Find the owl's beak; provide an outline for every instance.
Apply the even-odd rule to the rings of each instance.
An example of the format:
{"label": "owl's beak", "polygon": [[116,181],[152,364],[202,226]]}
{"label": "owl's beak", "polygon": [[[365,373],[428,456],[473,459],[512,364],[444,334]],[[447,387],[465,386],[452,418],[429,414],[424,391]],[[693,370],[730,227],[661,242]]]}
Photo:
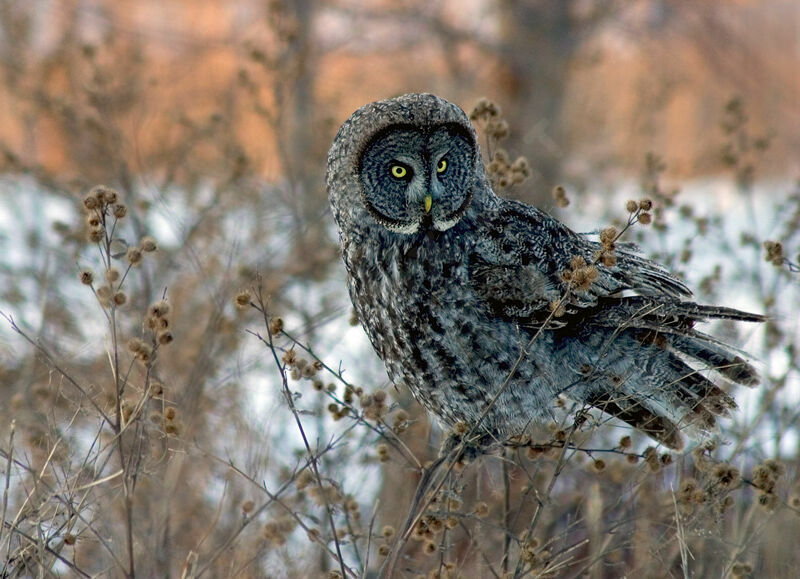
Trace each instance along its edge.
{"label": "owl's beak", "polygon": [[424,199],[424,204],[425,212],[426,214],[430,212],[432,205],[432,196],[430,195],[426,195]]}

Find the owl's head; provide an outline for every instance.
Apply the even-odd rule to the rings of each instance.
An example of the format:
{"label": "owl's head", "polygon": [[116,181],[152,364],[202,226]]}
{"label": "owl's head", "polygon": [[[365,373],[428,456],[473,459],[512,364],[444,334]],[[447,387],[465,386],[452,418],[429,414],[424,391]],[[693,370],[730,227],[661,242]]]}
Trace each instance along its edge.
{"label": "owl's head", "polygon": [[485,179],[475,132],[465,113],[456,105],[430,94],[407,94],[400,97],[368,104],[358,110],[342,125],[329,152],[327,183],[334,214],[342,230],[369,223],[375,223],[396,234],[412,234],[426,228],[442,232],[455,226],[468,211],[478,192],[486,190]]}

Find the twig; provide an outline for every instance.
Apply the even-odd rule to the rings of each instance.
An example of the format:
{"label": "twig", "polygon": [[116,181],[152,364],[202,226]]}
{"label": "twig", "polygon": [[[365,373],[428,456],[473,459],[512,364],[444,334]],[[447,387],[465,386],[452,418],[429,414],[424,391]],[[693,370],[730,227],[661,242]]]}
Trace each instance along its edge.
{"label": "twig", "polygon": [[[382,430],[373,425],[362,417],[353,406],[338,398],[334,393],[326,391],[325,393],[338,404],[351,409],[355,414],[355,419],[383,438],[404,456],[408,463],[417,469],[421,469],[422,465],[417,458],[404,442],[381,420],[381,424],[386,425],[386,430]],[[306,352],[326,370],[340,381],[346,386],[352,387],[352,384],[344,378],[342,370],[334,370],[323,361],[308,345],[304,344],[291,334],[284,329],[280,332],[294,344]],[[252,304],[257,310],[261,311],[257,304]]]}
{"label": "twig", "polygon": [[16,324],[12,316],[0,311],[0,316],[4,317],[10,324],[12,329],[38,350],[47,360],[50,366],[62,376],[80,392],[82,396],[88,400],[104,420],[109,424],[113,424],[113,422],[105,413],[102,409],[87,392],[84,388],[56,363],[52,355],[39,342],[32,339],[22,330]]}
{"label": "twig", "polygon": [[43,549],[56,558],[62,563],[76,573],[87,578],[91,578],[92,576],[84,571],[78,566],[46,544],[42,544],[35,538],[15,527],[11,524],[4,521],[3,524],[9,528],[13,532],[27,540],[31,543],[39,548]]}
{"label": "twig", "polygon": [[374,524],[380,504],[380,500],[376,500],[370,519],[367,537],[367,544],[365,550],[365,557],[362,569],[361,579],[365,579],[367,577],[369,566],[369,561],[372,541]]}
{"label": "twig", "polygon": [[310,464],[320,490],[320,496],[324,503],[336,550],[337,557],[341,572],[343,577],[348,575],[355,576],[357,575],[345,564],[333,514],[315,456],[312,450],[293,400],[293,396],[289,388],[285,368],[278,357],[274,344],[274,338],[266,310],[266,301],[263,296],[260,284],[257,291],[257,302],[261,309],[267,333],[267,340],[260,336],[261,341],[267,345],[271,352],[277,368],[281,376],[284,396],[294,418],[305,447],[307,455],[311,458]]}
{"label": "twig", "polygon": [[[6,517],[8,504],[8,494],[10,486],[11,471],[12,465],[12,459],[14,447],[14,438],[16,425],[16,421],[12,420],[10,427],[9,438],[9,449],[7,454],[5,483],[3,495],[2,516],[0,519],[4,522],[6,521]],[[2,543],[3,531],[4,527],[0,528],[0,546]],[[9,535],[7,554],[10,552],[10,537]]]}
{"label": "twig", "polygon": [[[543,497],[537,499],[537,505],[530,523],[520,543],[525,544],[531,537],[541,516],[544,506],[549,500],[557,479],[566,464],[565,458],[569,442],[577,428],[577,424],[573,423],[567,434],[565,443],[561,450],[555,467],[549,481]],[[523,561],[521,557],[519,557],[514,573],[515,579],[521,576]]]}

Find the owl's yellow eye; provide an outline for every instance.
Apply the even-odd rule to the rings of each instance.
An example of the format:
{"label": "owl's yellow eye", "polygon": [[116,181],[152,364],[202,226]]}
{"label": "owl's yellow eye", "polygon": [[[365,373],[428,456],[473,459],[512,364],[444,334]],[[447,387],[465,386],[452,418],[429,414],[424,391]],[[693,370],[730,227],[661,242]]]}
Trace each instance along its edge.
{"label": "owl's yellow eye", "polygon": [[393,165],[391,168],[391,174],[396,178],[401,179],[407,177],[408,171],[404,166],[400,165]]}
{"label": "owl's yellow eye", "polygon": [[443,158],[439,162],[437,166],[437,173],[443,173],[446,171],[448,164],[447,165],[447,160]]}

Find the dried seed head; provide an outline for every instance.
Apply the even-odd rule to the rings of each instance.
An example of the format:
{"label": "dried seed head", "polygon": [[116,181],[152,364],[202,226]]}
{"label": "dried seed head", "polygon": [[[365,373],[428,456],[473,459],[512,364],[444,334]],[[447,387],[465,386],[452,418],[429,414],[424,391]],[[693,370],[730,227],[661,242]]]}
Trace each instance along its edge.
{"label": "dried seed head", "polygon": [[270,319],[269,326],[269,330],[270,334],[279,334],[283,329],[284,325],[283,320],[279,317],[274,317]]}
{"label": "dried seed head", "polygon": [[553,313],[554,317],[559,317],[563,316],[566,312],[565,307],[560,299],[551,301],[548,305],[550,310]]}
{"label": "dried seed head", "polygon": [[632,200],[628,200],[626,203],[626,211],[630,213],[633,213],[637,211],[639,207],[639,205],[636,201]]}
{"label": "dried seed head", "polygon": [[348,512],[356,519],[360,518],[360,507],[357,500],[352,496],[348,496],[346,500],[345,506]]}
{"label": "dried seed head", "polygon": [[758,498],[758,502],[759,506],[763,508],[767,512],[774,512],[777,507],[779,503],[779,499],[777,495],[771,492],[765,492],[760,494]]}
{"label": "dried seed head", "polygon": [[120,273],[118,269],[112,267],[105,271],[105,278],[108,282],[112,283],[117,281],[120,277]]}
{"label": "dried seed head", "polygon": [[405,411],[399,410],[395,415],[393,419],[392,426],[393,431],[398,434],[404,433],[408,428],[408,415]]}
{"label": "dried seed head", "polygon": [[157,246],[156,242],[154,238],[150,236],[145,236],[139,241],[139,246],[143,252],[147,252],[148,253],[153,252],[157,250]]}
{"label": "dried seed head", "polygon": [[160,345],[166,345],[171,343],[174,339],[173,334],[169,331],[163,331],[158,334],[157,340]]}
{"label": "dried seed head", "polygon": [[607,267],[611,267],[615,266],[617,262],[617,258],[613,253],[609,252],[603,252],[600,260],[602,264]]}
{"label": "dried seed head", "polygon": [[481,501],[476,504],[474,513],[477,517],[481,518],[485,518],[489,513],[489,505],[485,502]]}
{"label": "dried seed head", "polygon": [[318,505],[323,506],[327,503],[329,505],[338,504],[342,501],[342,496],[338,489],[333,484],[328,484],[321,487],[316,485],[309,490],[309,495]]}
{"label": "dried seed head", "polygon": [[782,265],[784,257],[784,250],[782,244],[783,243],[771,241],[764,241],[763,246],[766,252],[765,261],[770,262],[776,265]]}
{"label": "dried seed head", "polygon": [[249,307],[251,298],[250,291],[248,290],[242,290],[236,294],[234,300],[235,306],[239,309],[244,309]]}
{"label": "dried seed head", "polygon": [[508,137],[510,130],[507,121],[501,119],[496,120],[491,120],[486,127],[486,133],[499,141]]}
{"label": "dried seed head", "polygon": [[479,99],[476,103],[469,116],[472,121],[481,120],[485,120],[500,116],[501,113],[500,108],[496,103],[484,97]]}
{"label": "dried seed head", "polygon": [[651,223],[652,221],[652,217],[651,213],[643,212],[639,214],[638,218],[638,222],[642,225],[647,225]]}
{"label": "dried seed head", "polygon": [[169,303],[165,300],[161,300],[150,305],[148,309],[148,316],[154,318],[160,318],[167,315],[170,311],[170,307]]}
{"label": "dried seed head", "polygon": [[780,462],[774,459],[769,458],[765,460],[763,466],[770,470],[777,478],[785,473],[785,466]]}
{"label": "dried seed head", "polygon": [[113,301],[116,306],[120,306],[124,305],[127,301],[127,297],[125,293],[121,291],[117,291],[113,296]]}
{"label": "dried seed head", "polygon": [[443,531],[445,527],[443,521],[440,519],[431,517],[428,521],[428,525],[430,530],[435,534],[439,534]]}
{"label": "dried seed head", "polygon": [[581,256],[573,256],[570,261],[570,266],[573,271],[578,270],[586,266],[586,260]]}
{"label": "dried seed head", "polygon": [[615,226],[610,226],[603,229],[600,234],[600,240],[604,247],[611,244],[617,239],[618,232]]}
{"label": "dried seed head", "polygon": [[131,338],[127,343],[128,348],[130,351],[135,353],[142,349],[146,345],[141,339],[137,338]]}
{"label": "dried seed head", "polygon": [[528,161],[525,157],[518,157],[513,163],[511,167],[512,171],[518,172],[520,173],[524,173],[530,169]]}
{"label": "dried seed head", "polygon": [[90,242],[97,243],[101,242],[104,239],[105,229],[101,226],[89,229],[87,234],[87,238]]}
{"label": "dried seed head", "polygon": [[152,361],[152,357],[153,351],[151,346],[143,343],[142,347],[136,351],[136,358],[140,361],[146,364]]}
{"label": "dried seed head", "polygon": [[123,204],[116,204],[113,209],[113,214],[116,219],[122,219],[126,217],[127,213],[127,207]]}
{"label": "dried seed head", "polygon": [[661,467],[659,456],[655,447],[650,446],[645,449],[643,453],[643,457],[647,465],[651,472],[658,472]]}
{"label": "dried seed head", "polygon": [[395,535],[396,531],[394,527],[389,525],[387,525],[382,528],[381,534],[383,538],[388,539],[392,538]]}
{"label": "dried seed head", "polygon": [[712,475],[719,486],[724,489],[732,489],[738,487],[741,482],[741,478],[738,469],[726,463],[719,463],[712,470]]}
{"label": "dried seed head", "polygon": [[648,198],[644,198],[640,200],[639,204],[639,208],[643,211],[649,211],[651,210],[653,205],[652,201]]}
{"label": "dried seed head", "polygon": [[295,366],[297,362],[297,355],[295,350],[292,348],[287,350],[283,353],[282,358],[283,363],[289,366]]}
{"label": "dried seed head", "polygon": [[284,516],[273,520],[267,523],[262,530],[263,536],[266,540],[276,545],[285,545],[288,535],[292,533],[296,526],[296,521],[292,518],[288,516]]}
{"label": "dried seed head", "polygon": [[314,479],[313,473],[308,469],[301,472],[297,477],[295,483],[297,490],[302,490],[309,486],[309,485],[313,483]]}
{"label": "dried seed head", "polygon": [[92,285],[94,279],[93,272],[88,269],[82,269],[79,274],[79,278],[82,284],[87,285]]}
{"label": "dried seed head", "polygon": [[244,514],[248,514],[253,511],[255,506],[255,502],[252,500],[246,500],[242,505],[242,511]]}
{"label": "dried seed head", "polygon": [[101,301],[105,301],[110,300],[113,294],[111,287],[107,285],[103,285],[98,287],[96,291],[97,296]]}
{"label": "dried seed head", "polygon": [[558,207],[563,208],[567,207],[571,203],[566,194],[566,191],[564,187],[560,185],[553,188],[552,195],[553,199],[555,200]]}
{"label": "dried seed head", "polygon": [[102,185],[100,185],[93,188],[90,193],[93,193],[98,200],[103,203],[108,205],[116,203],[118,196],[117,191],[110,187]]}
{"label": "dried seed head", "polygon": [[129,264],[133,266],[137,266],[141,263],[142,259],[142,253],[140,249],[136,247],[129,247],[126,253],[126,258]]}
{"label": "dried seed head", "polygon": [[94,210],[99,206],[99,202],[96,196],[91,192],[85,196],[83,200],[83,204],[86,210]]}

